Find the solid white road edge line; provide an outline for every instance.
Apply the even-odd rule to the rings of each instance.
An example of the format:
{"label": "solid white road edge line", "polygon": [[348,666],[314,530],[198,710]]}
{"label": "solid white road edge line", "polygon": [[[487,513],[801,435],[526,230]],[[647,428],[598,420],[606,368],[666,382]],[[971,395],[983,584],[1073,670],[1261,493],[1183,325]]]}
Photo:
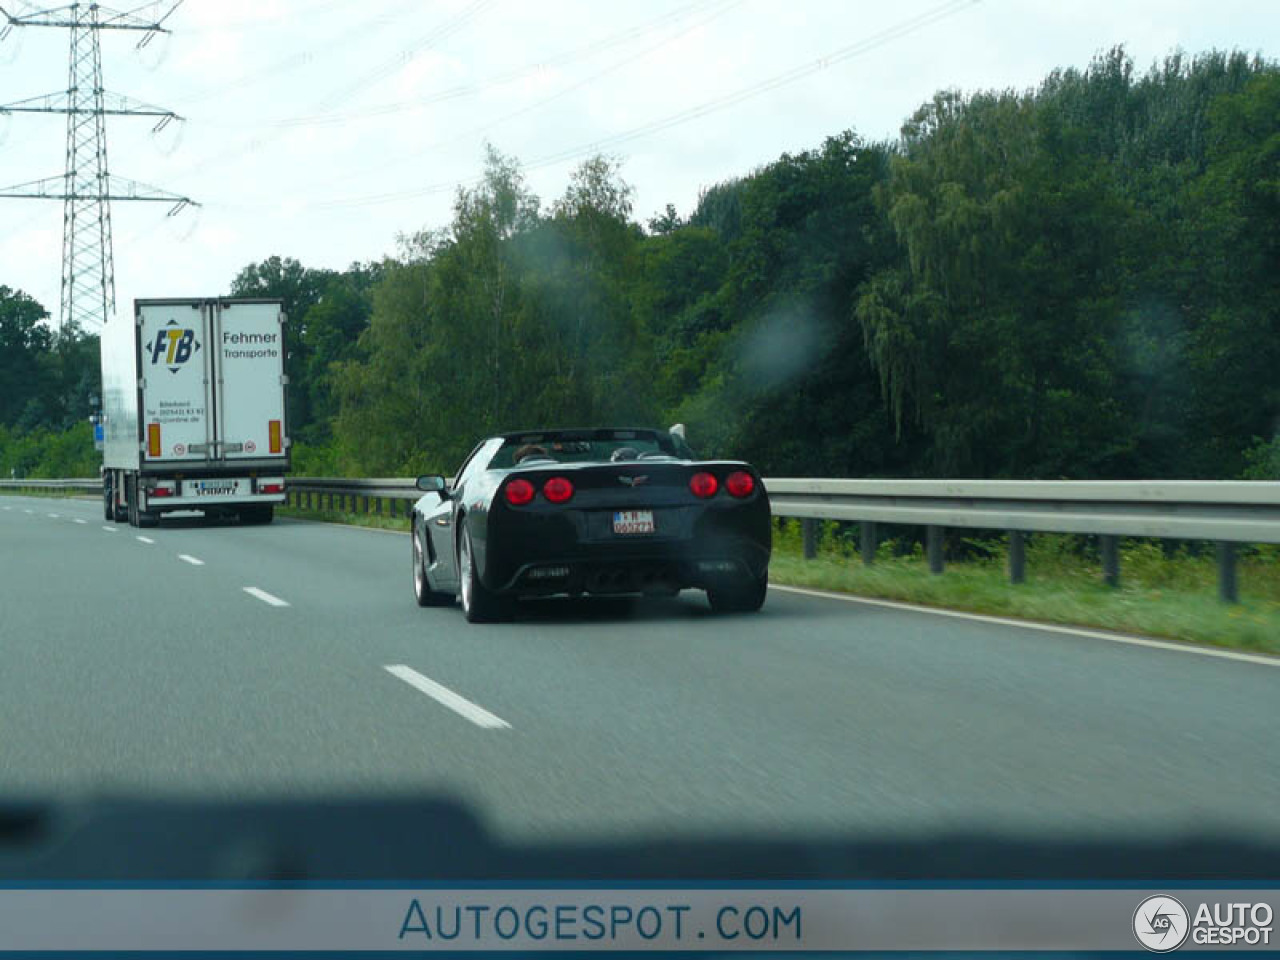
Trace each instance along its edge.
{"label": "solid white road edge line", "polygon": [[203,561],[191,555],[182,554],[177,557],[189,564],[196,566],[204,565]]}
{"label": "solid white road edge line", "polygon": [[1116,643],[1147,647],[1202,656],[1280,667],[1280,657],[1252,654],[1130,635],[1113,633],[949,610],[891,601],[864,598],[840,593],[770,583],[770,589],[829,599],[955,618],[1000,625],[1104,640]]}
{"label": "solid white road edge line", "polygon": [[156,542],[152,539],[144,536],[139,535],[135,537],[140,542],[148,544],[153,544]]}
{"label": "solid white road edge line", "polygon": [[270,605],[278,607],[287,607],[291,605],[288,602],[256,587],[244,587],[243,591]]}
{"label": "solid white road edge line", "polygon": [[510,729],[510,724],[490,712],[455,693],[449,689],[405,665],[386,665],[384,669],[438,702],[479,726],[488,729]]}

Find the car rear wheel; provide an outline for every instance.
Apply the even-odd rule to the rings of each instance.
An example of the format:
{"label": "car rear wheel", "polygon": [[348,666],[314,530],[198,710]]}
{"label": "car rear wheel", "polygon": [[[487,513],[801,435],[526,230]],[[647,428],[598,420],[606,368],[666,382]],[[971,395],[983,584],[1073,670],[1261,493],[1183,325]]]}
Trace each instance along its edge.
{"label": "car rear wheel", "polygon": [[451,606],[455,599],[453,594],[433,591],[427,578],[424,554],[416,519],[413,524],[412,536],[413,585],[416,602],[421,607]]}
{"label": "car rear wheel", "polygon": [[470,533],[464,522],[460,535],[459,558],[460,589],[463,612],[469,622],[475,623],[494,622],[508,619],[510,612],[510,604],[506,599],[487,589],[478,575],[475,566]]}
{"label": "car rear wheel", "polygon": [[767,594],[768,581],[767,575],[759,580],[754,579],[747,584],[724,588],[708,589],[707,594],[712,609],[718,613],[755,612],[761,609]]}

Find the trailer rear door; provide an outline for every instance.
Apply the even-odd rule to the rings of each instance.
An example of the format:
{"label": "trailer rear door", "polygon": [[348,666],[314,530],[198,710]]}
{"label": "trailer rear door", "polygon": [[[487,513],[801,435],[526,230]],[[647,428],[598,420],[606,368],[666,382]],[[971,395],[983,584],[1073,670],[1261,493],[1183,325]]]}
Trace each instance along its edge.
{"label": "trailer rear door", "polygon": [[199,301],[176,301],[139,304],[137,315],[137,344],[139,363],[139,405],[143,415],[139,424],[140,439],[144,463],[203,461],[212,454],[211,357],[215,351],[208,341],[205,314]]}
{"label": "trailer rear door", "polygon": [[281,311],[279,303],[229,302],[216,301],[209,304],[217,343],[217,420],[221,453],[226,461],[276,459],[287,461],[287,442],[285,418],[285,363]]}

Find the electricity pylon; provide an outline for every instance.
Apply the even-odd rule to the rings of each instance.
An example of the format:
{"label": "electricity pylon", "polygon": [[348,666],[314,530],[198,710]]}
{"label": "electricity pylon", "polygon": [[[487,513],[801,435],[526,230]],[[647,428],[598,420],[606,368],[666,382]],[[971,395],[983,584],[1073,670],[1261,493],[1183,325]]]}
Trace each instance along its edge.
{"label": "electricity pylon", "polygon": [[171,217],[193,200],[110,174],[107,156],[106,115],[157,117],[156,131],[181,118],[172,112],[103,90],[100,33],[105,29],[142,31],[141,48],[157,34],[169,32],[162,24],[177,6],[176,2],[157,20],[111,10],[96,3],[77,3],[14,15],[0,6],[5,23],[0,30],[0,41],[15,27],[50,27],[70,30],[68,90],[0,106],[0,113],[43,113],[67,115],[65,174],[0,189],[0,198],[33,198],[60,199],[65,203],[59,331],[66,327],[96,330],[108,320],[116,305],[110,205],[112,201],[154,201],[172,203]]}

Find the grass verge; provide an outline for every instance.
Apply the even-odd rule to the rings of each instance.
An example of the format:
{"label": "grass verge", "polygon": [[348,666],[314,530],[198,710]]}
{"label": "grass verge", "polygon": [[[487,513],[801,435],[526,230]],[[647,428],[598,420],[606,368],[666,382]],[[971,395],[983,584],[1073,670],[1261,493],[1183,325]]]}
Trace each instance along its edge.
{"label": "grass verge", "polygon": [[1237,565],[1241,604],[1225,605],[1217,597],[1214,557],[1183,546],[1169,554],[1158,541],[1126,540],[1121,547],[1121,585],[1113,589],[1102,582],[1101,566],[1090,554],[1085,538],[1041,534],[1028,538],[1026,583],[1015,585],[1008,580],[1006,545],[1002,540],[971,541],[973,557],[963,562],[949,562],[943,575],[932,575],[918,547],[902,556],[903,543],[882,544],[875,565],[864,565],[847,542],[828,533],[814,560],[803,560],[797,524],[780,523],[770,573],[773,582],[999,616],[1103,629],[1280,655],[1280,554],[1272,547],[1245,549]]}
{"label": "grass verge", "polygon": [[276,516],[389,530],[408,532],[410,522],[406,513],[408,504],[398,517],[393,518],[385,513],[380,515],[373,513],[368,514],[331,510],[311,510],[290,506],[276,506]]}

